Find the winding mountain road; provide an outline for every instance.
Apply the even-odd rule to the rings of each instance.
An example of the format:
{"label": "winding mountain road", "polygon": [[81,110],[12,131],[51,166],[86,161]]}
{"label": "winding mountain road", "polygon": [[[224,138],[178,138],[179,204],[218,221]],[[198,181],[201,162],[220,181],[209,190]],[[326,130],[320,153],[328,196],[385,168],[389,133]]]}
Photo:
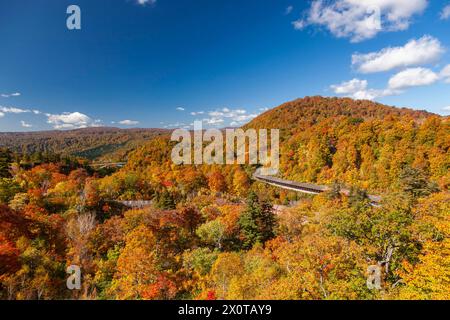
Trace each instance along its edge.
{"label": "winding mountain road", "polygon": [[[331,188],[327,186],[313,184],[307,183],[301,183],[293,181],[281,179],[276,177],[262,175],[257,172],[253,176],[254,179],[261,182],[274,186],[287,190],[290,190],[308,194],[312,194],[316,195],[330,190]],[[370,198],[372,206],[379,206],[381,201],[381,197],[373,195],[369,195],[369,200]],[[350,194],[350,190],[346,189],[341,189],[340,193],[347,196]]]}

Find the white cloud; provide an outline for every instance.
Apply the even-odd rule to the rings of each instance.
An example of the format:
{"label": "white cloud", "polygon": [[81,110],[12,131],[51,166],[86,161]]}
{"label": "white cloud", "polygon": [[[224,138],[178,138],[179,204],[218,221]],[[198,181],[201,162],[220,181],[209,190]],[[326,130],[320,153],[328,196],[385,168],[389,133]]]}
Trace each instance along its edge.
{"label": "white cloud", "polygon": [[244,123],[253,119],[257,117],[259,115],[257,114],[250,114],[246,115],[242,115],[234,118],[235,121],[242,123]]}
{"label": "white cloud", "polygon": [[258,116],[258,114],[254,113],[249,115],[246,110],[242,109],[231,109],[226,107],[221,109],[210,111],[206,114],[210,117],[202,119],[202,121],[209,125],[222,125],[228,123],[232,126],[242,125],[243,124]]}
{"label": "white cloud", "polygon": [[442,110],[446,112],[450,113],[450,106],[446,106],[448,107],[444,107]]}
{"label": "white cloud", "polygon": [[[226,107],[222,108],[208,111],[203,111],[189,112],[193,116],[204,116],[195,120],[200,121],[206,126],[219,127],[236,126],[240,126],[253,119],[257,117],[259,113],[248,113],[247,110],[240,108],[233,109]],[[178,123],[166,124],[163,128],[178,128],[193,127],[193,122],[189,126],[185,123],[176,122]],[[259,110],[260,112],[267,111],[267,108],[260,108]]]}
{"label": "white cloud", "polygon": [[16,114],[23,113],[27,113],[31,111],[29,110],[13,107],[6,107],[0,106],[0,111],[2,111],[4,113],[12,113]]}
{"label": "white cloud", "polygon": [[165,128],[185,128],[187,125],[184,123],[177,122],[177,123],[168,124],[163,127]]}
{"label": "white cloud", "polygon": [[296,20],[292,22],[293,27],[297,30],[301,30],[305,28],[307,24],[304,20],[298,19],[300,20]]}
{"label": "white cloud", "polygon": [[359,72],[366,73],[371,73],[387,71],[397,68],[402,67],[416,66],[431,63],[439,59],[445,51],[439,40],[427,35],[417,40],[414,39],[410,41],[405,45],[401,47],[391,47],[385,48],[378,52],[374,52],[366,54],[354,54],[352,57],[352,64]]}
{"label": "white cloud", "polygon": [[361,99],[374,100],[378,98],[400,94],[407,88],[414,87],[431,85],[441,80],[450,83],[450,65],[448,65],[442,69],[440,73],[435,72],[430,69],[421,67],[406,69],[394,75],[389,79],[387,88],[382,90],[368,88],[368,84],[367,80],[361,80],[356,78],[336,85],[331,85],[330,88],[337,94],[342,95],[356,99]]}
{"label": "white cloud", "polygon": [[224,108],[220,110],[212,111],[208,112],[209,115],[212,116],[230,118],[234,118],[238,116],[246,114],[247,112],[246,110],[240,109],[231,110],[228,108]]}
{"label": "white cloud", "polygon": [[212,117],[223,117],[224,115],[224,113],[220,111],[212,111],[208,112],[208,115]]}
{"label": "white cloud", "polygon": [[440,76],[445,82],[450,83],[450,65],[447,65],[447,66],[443,68],[444,69],[440,72]]}
{"label": "white cloud", "polygon": [[15,114],[32,113],[36,115],[42,114],[41,113],[41,111],[37,110],[33,110],[20,108],[16,107],[10,107],[0,106],[0,117],[3,117],[7,114]]}
{"label": "white cloud", "polygon": [[352,42],[358,42],[372,38],[382,31],[396,31],[408,29],[414,15],[422,13],[428,4],[428,0],[337,0],[331,1],[317,0],[313,0],[310,8],[306,13],[306,17],[293,22],[295,29],[302,29],[309,25],[316,25],[325,27],[335,36],[341,38],[350,38]]}
{"label": "white cloud", "polygon": [[290,6],[286,7],[285,11],[285,15],[289,15],[291,12],[292,14],[292,12],[294,8],[292,5],[288,5]]}
{"label": "white cloud", "polygon": [[438,81],[439,79],[439,75],[429,69],[425,68],[410,68],[405,70],[398,73],[390,78],[389,83],[389,88],[394,89],[402,89],[410,87],[430,85]]}
{"label": "white cloud", "polygon": [[351,94],[351,97],[357,100],[374,100],[378,98],[386,96],[391,95],[389,91],[382,90],[368,89],[366,90],[362,90],[355,92]]}
{"label": "white cloud", "polygon": [[21,93],[17,92],[13,93],[7,94],[1,94],[0,96],[4,98],[17,97],[21,95]]}
{"label": "white cloud", "polygon": [[86,115],[79,112],[75,112],[71,113],[66,112],[61,114],[46,114],[47,118],[47,123],[52,124],[54,129],[75,129],[82,128],[99,126],[97,122],[92,120],[91,118]]}
{"label": "white cloud", "polygon": [[336,85],[332,85],[331,88],[335,93],[349,97],[359,100],[374,100],[378,98],[393,95],[400,93],[399,91],[393,90],[389,88],[381,90],[373,89],[369,89],[367,80],[361,80],[356,78],[349,81]]}
{"label": "white cloud", "polygon": [[185,108],[181,107],[177,107],[176,110],[179,111],[185,111]]}
{"label": "white cloud", "polygon": [[120,124],[130,126],[136,125],[139,124],[139,121],[129,120],[123,120],[118,123]]}
{"label": "white cloud", "polygon": [[218,118],[212,117],[214,118],[207,118],[203,119],[203,123],[204,122],[209,125],[218,125],[224,123],[225,121],[224,119]]}
{"label": "white cloud", "polygon": [[32,126],[33,125],[29,124],[22,120],[23,121],[20,121],[22,127],[27,128],[31,128]]}
{"label": "white cloud", "polygon": [[446,20],[450,18],[450,4],[447,5],[443,8],[441,12],[440,17],[442,20]]}
{"label": "white cloud", "polygon": [[137,3],[140,5],[154,4],[158,1],[156,0],[137,0]]}
{"label": "white cloud", "polygon": [[342,82],[341,84],[337,85],[332,85],[331,87],[337,95],[338,94],[345,94],[354,93],[366,89],[368,84],[367,80],[360,80],[356,78],[346,82]]}

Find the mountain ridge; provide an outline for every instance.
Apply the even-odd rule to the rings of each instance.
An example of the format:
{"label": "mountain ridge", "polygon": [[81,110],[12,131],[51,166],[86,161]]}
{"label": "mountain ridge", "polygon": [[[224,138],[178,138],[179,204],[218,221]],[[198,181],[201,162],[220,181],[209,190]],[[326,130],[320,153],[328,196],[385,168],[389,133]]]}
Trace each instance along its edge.
{"label": "mountain ridge", "polygon": [[107,156],[116,161],[123,160],[129,152],[142,143],[155,137],[167,134],[170,130],[155,128],[142,129],[138,128],[124,129],[108,127],[97,127],[95,128],[86,128],[63,131],[56,130],[25,132],[0,132],[0,147],[5,147],[13,151],[21,153],[54,153],[78,156],[92,160],[95,160]]}
{"label": "mountain ridge", "polygon": [[[313,127],[322,122],[327,122],[329,126],[337,127],[340,123],[351,122],[356,124],[374,120],[382,120],[387,118],[402,118],[395,121],[404,121],[410,119],[416,122],[422,122],[429,118],[448,119],[448,118],[425,111],[394,107],[366,100],[355,100],[347,98],[308,96],[284,103],[263,113],[242,127],[244,129],[268,129],[277,128],[282,130],[282,141],[286,140],[291,136]],[[124,129],[113,127],[92,127],[70,130],[54,130],[23,132],[0,132],[0,147],[5,147],[13,151],[21,153],[43,153],[47,152],[71,155],[77,156],[91,160],[102,160],[123,161],[127,159],[128,154],[143,144],[159,136],[167,136],[172,130],[159,128],[134,128]]]}

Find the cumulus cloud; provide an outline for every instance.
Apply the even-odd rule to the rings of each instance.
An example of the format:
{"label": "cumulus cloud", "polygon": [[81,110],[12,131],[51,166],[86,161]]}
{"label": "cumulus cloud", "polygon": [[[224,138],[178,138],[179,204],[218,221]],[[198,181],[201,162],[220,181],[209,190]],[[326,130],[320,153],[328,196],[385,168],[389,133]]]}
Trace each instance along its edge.
{"label": "cumulus cloud", "polygon": [[361,100],[374,100],[378,98],[393,95],[400,93],[400,92],[391,88],[384,89],[380,90],[368,88],[368,80],[355,79],[336,85],[332,85],[331,88],[336,94],[343,95],[354,99]]}
{"label": "cumulus cloud", "polygon": [[313,0],[310,9],[305,13],[305,17],[292,23],[296,29],[302,29],[310,25],[316,25],[324,27],[330,31],[335,36],[341,38],[350,38],[352,42],[358,42],[372,38],[382,31],[396,31],[408,29],[414,15],[422,13],[428,4],[428,0],[335,0],[331,1],[317,0]]}
{"label": "cumulus cloud", "polygon": [[99,121],[94,121],[88,116],[79,112],[74,112],[72,113],[66,112],[61,114],[46,114],[47,118],[47,123],[51,124],[54,129],[77,129],[82,128],[99,126]]}
{"label": "cumulus cloud", "polygon": [[[65,112],[60,114],[56,114],[44,113],[42,111],[35,109],[25,109],[17,107],[7,106],[0,106],[0,118],[8,114],[17,114],[30,113],[36,115],[44,115],[47,119],[47,123],[51,125],[55,129],[74,129],[90,127],[97,127],[102,126],[102,120],[93,119],[86,115],[79,112]],[[23,128],[29,128],[33,126],[22,120],[20,122]]]}
{"label": "cumulus cloud", "polygon": [[352,64],[360,73],[371,73],[387,71],[397,68],[404,67],[416,66],[431,63],[436,61],[441,57],[445,50],[439,40],[430,36],[426,35],[417,40],[413,39],[403,46],[385,48],[378,52],[374,52],[366,54],[354,54],[352,57]]}
{"label": "cumulus cloud", "polygon": [[22,120],[23,121],[20,121],[22,127],[27,128],[31,128],[32,126],[33,125],[29,124]]}
{"label": "cumulus cloud", "polygon": [[440,18],[443,20],[446,20],[450,18],[450,4],[449,4],[445,6],[442,10],[440,14]]}
{"label": "cumulus cloud", "polygon": [[176,110],[179,111],[185,111],[185,108],[181,107],[177,107]]}
{"label": "cumulus cloud", "polygon": [[193,116],[200,115],[204,114],[204,111],[198,111],[196,112],[191,112],[190,114]]}
{"label": "cumulus cloud", "polygon": [[439,81],[444,81],[450,84],[450,65],[446,65],[440,72],[436,72],[430,69],[421,67],[412,68],[408,68],[391,76],[385,89],[380,90],[368,88],[368,84],[367,80],[361,80],[356,78],[330,87],[336,94],[347,96],[356,99],[361,99],[374,100],[378,98],[394,95],[402,93],[404,89],[414,87],[431,85]]}
{"label": "cumulus cloud", "polygon": [[119,124],[130,126],[136,125],[139,124],[139,121],[129,120],[121,120],[123,121],[119,121]]}
{"label": "cumulus cloud", "polygon": [[440,76],[446,83],[450,83],[450,65],[447,65],[447,66],[443,68],[444,69],[440,72]]}
{"label": "cumulus cloud", "polygon": [[391,77],[388,83],[389,84],[389,88],[394,89],[402,89],[410,87],[430,85],[438,81],[439,79],[439,75],[429,69],[425,68],[410,68],[405,70],[404,70]]}
{"label": "cumulus cloud", "polygon": [[337,85],[332,85],[331,87],[337,95],[338,94],[347,94],[352,93],[366,89],[368,84],[367,80],[360,80],[356,78],[346,82],[342,82],[341,84]]}

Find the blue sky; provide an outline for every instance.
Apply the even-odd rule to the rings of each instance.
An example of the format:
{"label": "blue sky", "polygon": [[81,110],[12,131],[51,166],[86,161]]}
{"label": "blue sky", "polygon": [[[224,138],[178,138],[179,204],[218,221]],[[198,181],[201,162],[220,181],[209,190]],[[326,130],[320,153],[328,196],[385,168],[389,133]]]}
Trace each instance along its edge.
{"label": "blue sky", "polygon": [[[22,131],[77,128],[93,126],[142,127],[187,127],[195,120],[203,120],[206,126],[240,125],[267,109],[296,98],[309,95],[342,96],[374,100],[391,105],[421,109],[445,115],[450,112],[450,37],[450,1],[404,0],[295,0],[159,0],[155,1],[135,0],[39,0],[0,0],[0,131]],[[66,26],[66,9],[73,3],[81,8],[81,30],[68,30]]]}

